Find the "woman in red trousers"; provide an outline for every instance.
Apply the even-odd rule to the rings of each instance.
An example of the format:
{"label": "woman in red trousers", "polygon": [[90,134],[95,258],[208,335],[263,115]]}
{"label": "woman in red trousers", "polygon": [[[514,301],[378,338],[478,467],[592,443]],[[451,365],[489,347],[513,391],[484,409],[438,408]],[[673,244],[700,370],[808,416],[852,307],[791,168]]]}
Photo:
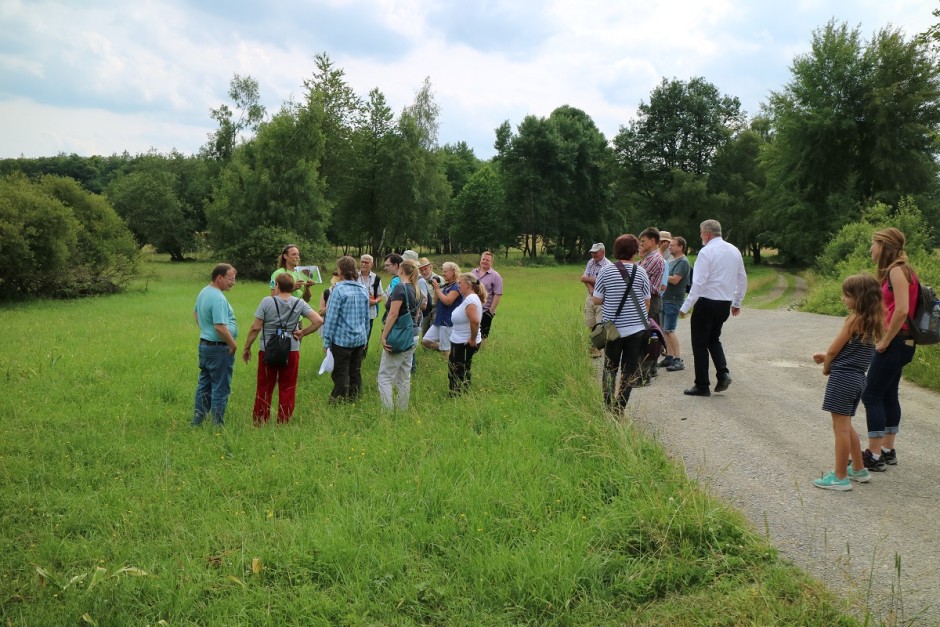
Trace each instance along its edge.
{"label": "woman in red trousers", "polygon": [[[304,301],[292,295],[295,280],[289,273],[281,273],[276,276],[274,294],[262,300],[254,315],[254,320],[246,341],[243,353],[243,362],[248,363],[251,358],[251,347],[258,334],[262,335],[261,349],[258,354],[257,386],[253,414],[254,424],[259,425],[268,421],[275,387],[278,387],[278,423],[287,423],[294,412],[300,352],[300,338],[314,332],[323,324],[323,318]],[[279,328],[286,328],[292,332],[291,349],[287,365],[280,367],[264,364],[264,344],[273,337]],[[301,318],[306,318],[312,323],[302,329],[300,323]]]}

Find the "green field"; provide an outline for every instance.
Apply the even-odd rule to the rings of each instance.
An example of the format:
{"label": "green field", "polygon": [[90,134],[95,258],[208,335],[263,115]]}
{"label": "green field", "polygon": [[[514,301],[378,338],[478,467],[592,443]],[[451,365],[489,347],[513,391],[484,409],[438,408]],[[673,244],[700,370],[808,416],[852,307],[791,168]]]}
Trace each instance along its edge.
{"label": "green field", "polygon": [[[198,333],[190,314],[196,294],[208,280],[209,264],[148,263],[149,280],[123,296],[66,302],[33,302],[3,308],[0,398],[0,617],[6,625],[95,624],[670,624],[855,624],[823,587],[784,563],[740,515],[707,496],[650,439],[605,414],[581,322],[581,267],[502,268],[507,287],[490,342],[474,360],[472,392],[458,400],[448,399],[445,360],[422,350],[409,412],[382,413],[374,386],[378,353],[373,346],[364,369],[365,396],[357,405],[329,406],[330,380],[316,375],[322,351],[315,340],[303,343],[297,413],[287,426],[251,427],[255,364],[237,363],[225,430],[190,429]],[[239,282],[229,294],[245,337],[254,309],[268,288],[260,282]]]}

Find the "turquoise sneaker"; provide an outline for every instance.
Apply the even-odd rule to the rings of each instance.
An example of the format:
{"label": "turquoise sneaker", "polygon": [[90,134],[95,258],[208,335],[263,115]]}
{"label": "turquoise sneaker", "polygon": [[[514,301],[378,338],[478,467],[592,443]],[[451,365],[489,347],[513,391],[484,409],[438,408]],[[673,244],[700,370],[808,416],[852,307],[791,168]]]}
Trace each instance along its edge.
{"label": "turquoise sneaker", "polygon": [[814,485],[819,488],[838,491],[848,491],[852,490],[852,483],[848,476],[844,479],[838,479],[833,471],[831,471],[821,478],[814,480]]}
{"label": "turquoise sneaker", "polygon": [[868,469],[864,468],[857,472],[852,469],[851,462],[847,469],[847,478],[853,481],[861,483],[865,483],[869,482],[871,478],[871,474],[869,473]]}

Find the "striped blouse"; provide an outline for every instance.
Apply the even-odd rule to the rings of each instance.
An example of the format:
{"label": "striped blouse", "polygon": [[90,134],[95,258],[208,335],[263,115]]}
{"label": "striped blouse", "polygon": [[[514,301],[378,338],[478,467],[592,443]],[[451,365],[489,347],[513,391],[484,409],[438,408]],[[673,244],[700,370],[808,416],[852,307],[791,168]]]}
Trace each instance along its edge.
{"label": "striped blouse", "polygon": [[[602,269],[595,285],[594,296],[603,298],[602,311],[602,321],[614,321],[621,336],[625,337],[641,331],[645,330],[644,320],[648,320],[648,313],[643,301],[650,299],[651,287],[649,277],[644,269],[638,265],[632,289],[637,298],[642,315],[637,309],[632,300],[628,295],[619,317],[615,315],[626,289],[626,282],[615,263]],[[633,270],[634,264],[630,263],[623,263],[628,279]]]}

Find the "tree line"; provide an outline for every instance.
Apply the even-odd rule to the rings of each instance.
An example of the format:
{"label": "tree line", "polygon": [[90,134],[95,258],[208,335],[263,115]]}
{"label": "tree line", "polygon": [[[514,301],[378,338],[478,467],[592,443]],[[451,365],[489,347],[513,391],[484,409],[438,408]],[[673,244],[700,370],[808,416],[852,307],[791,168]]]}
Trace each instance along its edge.
{"label": "tree line", "polygon": [[932,225],[940,224],[936,138],[940,125],[940,87],[936,28],[910,40],[889,26],[864,39],[859,30],[832,21],[812,34],[811,50],[793,59],[790,79],[749,119],[737,98],[723,93],[704,78],[664,79],[639,106],[636,118],[622,126],[614,138],[605,138],[587,113],[565,104],[546,117],[529,115],[514,125],[507,120],[494,131],[495,157],[484,162],[464,143],[438,144],[439,111],[429,78],[417,89],[413,102],[395,114],[378,88],[361,97],[326,53],[318,55],[302,94],[270,115],[262,105],[257,80],[236,74],[230,84],[230,101],[209,112],[218,125],[197,155],[156,154],[92,157],[64,156],[0,160],[0,175],[18,171],[33,181],[50,174],[74,178],[89,194],[102,195],[126,223],[138,245],[149,244],[178,260],[204,246],[238,265],[240,274],[267,276],[272,252],[288,241],[302,245],[307,258],[325,255],[328,246],[381,255],[392,250],[421,247],[441,253],[519,247],[528,258],[581,259],[591,244],[652,225],[694,238],[701,219],[720,219],[729,238],[760,261],[761,248],[776,248],[786,260],[811,264],[828,238],[877,203],[896,208],[907,197]]}

